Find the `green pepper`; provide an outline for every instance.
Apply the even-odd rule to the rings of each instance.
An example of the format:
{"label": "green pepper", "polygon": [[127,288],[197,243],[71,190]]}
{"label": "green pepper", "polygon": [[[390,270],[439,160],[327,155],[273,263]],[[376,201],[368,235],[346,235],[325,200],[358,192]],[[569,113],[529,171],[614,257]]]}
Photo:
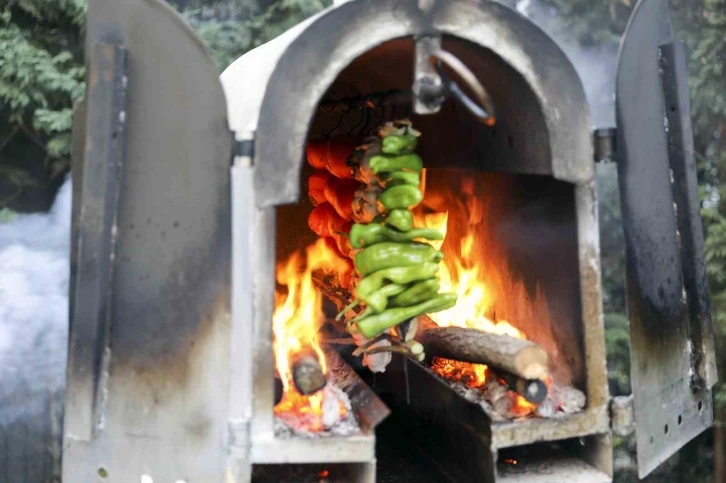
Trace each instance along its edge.
{"label": "green pepper", "polygon": [[373,173],[377,174],[383,172],[391,172],[404,170],[408,171],[421,172],[423,168],[423,163],[421,158],[415,153],[414,153],[395,156],[388,156],[380,155],[372,156],[369,161],[369,165]]}
{"label": "green pepper", "polygon": [[403,171],[393,171],[395,172],[388,173],[383,177],[382,181],[386,186],[409,185],[419,188],[421,178],[419,173]]}
{"label": "green pepper", "polygon": [[366,303],[367,307],[366,313],[382,313],[387,307],[389,298],[401,294],[409,288],[404,285],[390,284],[382,287],[371,294],[355,300],[347,306],[337,315],[336,319],[340,319],[350,310],[356,307],[362,301]]}
{"label": "green pepper", "polygon": [[434,229],[423,228],[413,229],[407,232],[401,232],[377,223],[373,223],[365,225],[354,224],[350,231],[350,240],[353,248],[362,248],[383,242],[410,242],[416,239],[437,240],[443,240],[442,233]]}
{"label": "green pepper", "polygon": [[385,282],[389,281],[395,284],[402,285],[406,285],[415,282],[432,278],[437,274],[439,267],[437,263],[424,263],[420,265],[409,267],[398,267],[381,270],[371,274],[360,280],[356,288],[356,294],[358,298],[363,299],[382,288]]}
{"label": "green pepper", "polygon": [[394,227],[400,231],[405,232],[410,231],[413,227],[413,216],[411,212],[407,210],[403,209],[394,209],[389,212],[385,219],[385,224]]}
{"label": "green pepper", "polygon": [[435,296],[438,292],[440,288],[440,284],[438,279],[435,278],[423,281],[417,283],[403,292],[393,297],[390,302],[391,306],[402,307],[406,307],[418,304]]}
{"label": "green pepper", "polygon": [[443,257],[443,253],[437,250],[428,244],[422,243],[406,243],[384,242],[369,247],[357,253],[354,258],[354,264],[356,269],[361,275],[365,276],[377,271],[389,268],[400,267],[413,266],[429,262],[440,262]]}
{"label": "green pepper", "polygon": [[423,194],[417,187],[409,185],[400,185],[388,188],[379,195],[379,200],[386,210],[403,209],[413,208],[423,201]]}
{"label": "green pepper", "polygon": [[452,293],[447,293],[438,295],[414,306],[389,309],[380,314],[372,315],[357,321],[358,330],[367,338],[372,338],[384,331],[414,317],[424,314],[437,312],[451,308],[456,304],[457,296]]}
{"label": "green pepper", "polygon": [[382,139],[382,152],[388,154],[393,154],[397,155],[402,154],[412,153],[415,149],[417,145],[417,137],[411,134],[405,134],[401,135],[395,135],[387,136]]}

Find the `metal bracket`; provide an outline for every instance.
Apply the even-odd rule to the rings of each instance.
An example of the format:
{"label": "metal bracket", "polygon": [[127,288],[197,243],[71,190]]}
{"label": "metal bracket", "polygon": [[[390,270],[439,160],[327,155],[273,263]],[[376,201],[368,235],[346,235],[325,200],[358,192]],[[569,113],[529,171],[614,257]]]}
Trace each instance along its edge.
{"label": "metal bracket", "polygon": [[596,163],[608,163],[616,161],[615,155],[616,153],[616,128],[611,127],[609,128],[599,128],[594,130],[593,133],[594,159]]}
{"label": "metal bracket", "polygon": [[415,52],[414,83],[413,87],[414,99],[414,111],[421,115],[434,114],[440,111],[441,105],[445,99],[442,80],[429,60],[433,52],[441,49],[441,35],[417,37],[415,41]]}
{"label": "metal bracket", "polygon": [[[455,99],[480,121],[489,126],[493,126],[496,121],[495,107],[488,93],[470,69],[457,57],[441,48],[441,35],[434,36],[423,36],[416,39],[414,83],[413,89],[414,99],[414,109],[417,114],[431,114],[439,112],[443,101],[450,97]],[[448,77],[444,71],[444,64],[457,75],[474,95],[474,100],[459,85]]]}
{"label": "metal bracket", "polygon": [[65,432],[68,437],[89,442],[93,438],[94,428],[102,419],[103,388],[104,372],[108,366],[108,339],[110,327],[110,295],[112,290],[118,206],[122,171],[125,159],[125,132],[127,81],[126,51],[122,46],[109,44],[94,44],[89,65],[89,87],[87,95],[87,119],[80,194],[81,198],[76,251],[77,269],[75,277],[70,331],[65,422]]}
{"label": "metal bracket", "polygon": [[232,161],[232,166],[252,166],[254,158],[254,149],[255,133],[252,131],[246,131],[244,132],[233,132]]}

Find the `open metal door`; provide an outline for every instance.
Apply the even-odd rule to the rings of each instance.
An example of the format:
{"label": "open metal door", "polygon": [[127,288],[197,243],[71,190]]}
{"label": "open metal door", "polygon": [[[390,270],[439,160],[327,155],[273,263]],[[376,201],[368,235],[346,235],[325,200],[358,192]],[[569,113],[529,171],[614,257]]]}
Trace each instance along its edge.
{"label": "open metal door", "polygon": [[74,157],[73,270],[71,288],[71,325],[64,427],[63,482],[70,483],[97,481],[224,481],[229,388],[230,242],[230,168],[232,140],[227,121],[227,107],[215,64],[191,28],[161,0],[90,0],[88,10],[87,51],[87,95],[74,130],[84,153]]}
{"label": "open metal door", "polygon": [[717,380],[709,297],[705,267],[702,225],[700,216],[684,49],[674,36],[666,0],[641,0],[637,5],[622,43],[617,76],[617,126],[618,164],[626,246],[628,310],[631,326],[632,385],[634,396],[639,474],[644,477],[691,439],[713,424],[711,388]]}

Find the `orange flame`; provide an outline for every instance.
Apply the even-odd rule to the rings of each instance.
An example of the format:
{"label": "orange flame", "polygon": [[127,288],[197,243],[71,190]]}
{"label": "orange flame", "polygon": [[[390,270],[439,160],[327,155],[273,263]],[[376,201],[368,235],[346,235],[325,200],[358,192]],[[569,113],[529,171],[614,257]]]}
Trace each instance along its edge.
{"label": "orange flame", "polygon": [[[326,243],[324,239],[320,239],[307,248],[305,258],[301,252],[294,253],[287,261],[278,264],[276,274],[278,285],[287,288],[286,292],[276,290],[273,323],[275,363],[283,385],[283,399],[273,408],[276,415],[287,420],[294,419],[301,429],[314,432],[323,431],[322,419],[323,393],[319,392],[310,396],[303,396],[293,387],[291,366],[295,356],[303,351],[311,349],[316,353],[322,369],[327,372],[325,357],[318,340],[318,331],[325,318],[321,308],[322,296],[313,283],[313,272],[318,271],[340,273],[348,270],[348,263],[336,254]],[[343,415],[346,408],[341,404]]]}
{"label": "orange flame", "polygon": [[[463,176],[459,193],[437,183],[436,189],[425,189],[426,177],[424,173],[422,187],[425,191],[424,203],[414,214],[417,226],[439,229],[444,235],[444,241],[430,242],[434,247],[443,251],[445,256],[439,272],[441,292],[455,292],[458,297],[456,305],[449,310],[428,315],[440,327],[454,326],[474,328],[488,332],[523,339],[528,339],[524,333],[506,320],[496,318],[497,312],[516,321],[544,311],[538,306],[544,303],[540,297],[532,301],[523,283],[510,277],[505,255],[497,247],[497,243],[491,233],[487,217],[490,209],[485,198],[475,196],[475,182],[473,176]],[[431,367],[434,371],[450,380],[460,381],[472,388],[482,388],[486,380],[488,371],[486,366],[440,359]],[[510,414],[517,416],[530,414],[536,407],[519,395],[512,393],[514,404]],[[425,206],[434,206],[438,209],[424,214]]]}

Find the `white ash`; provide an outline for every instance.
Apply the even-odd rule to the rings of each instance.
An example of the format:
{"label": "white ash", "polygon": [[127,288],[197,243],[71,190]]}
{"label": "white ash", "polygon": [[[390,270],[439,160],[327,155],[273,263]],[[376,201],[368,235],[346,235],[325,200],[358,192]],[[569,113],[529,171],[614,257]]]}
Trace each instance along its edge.
{"label": "white ash", "polygon": [[[296,437],[302,438],[344,437],[360,433],[360,428],[353,413],[348,395],[332,383],[328,383],[322,391],[323,396],[322,411],[322,422],[325,430],[317,432],[310,431],[304,428],[302,423],[295,424],[276,416],[274,420],[274,427],[275,437],[285,439]],[[346,411],[345,416],[340,417],[340,404],[345,405]],[[294,416],[287,414],[286,418],[294,421]]]}
{"label": "white ash", "polygon": [[448,381],[452,388],[460,395],[470,402],[480,405],[495,422],[503,422],[537,417],[546,419],[563,417],[583,410],[586,403],[586,397],[582,392],[570,386],[551,386],[547,398],[531,412],[521,408],[514,411],[517,393],[510,390],[495,377],[489,377],[483,387],[472,388],[459,381]]}
{"label": "white ash", "polygon": [[550,393],[548,397],[551,397],[552,401],[559,407],[560,411],[566,414],[572,414],[580,411],[585,407],[586,401],[586,397],[584,393],[570,386],[557,386],[553,385],[550,389]]}

